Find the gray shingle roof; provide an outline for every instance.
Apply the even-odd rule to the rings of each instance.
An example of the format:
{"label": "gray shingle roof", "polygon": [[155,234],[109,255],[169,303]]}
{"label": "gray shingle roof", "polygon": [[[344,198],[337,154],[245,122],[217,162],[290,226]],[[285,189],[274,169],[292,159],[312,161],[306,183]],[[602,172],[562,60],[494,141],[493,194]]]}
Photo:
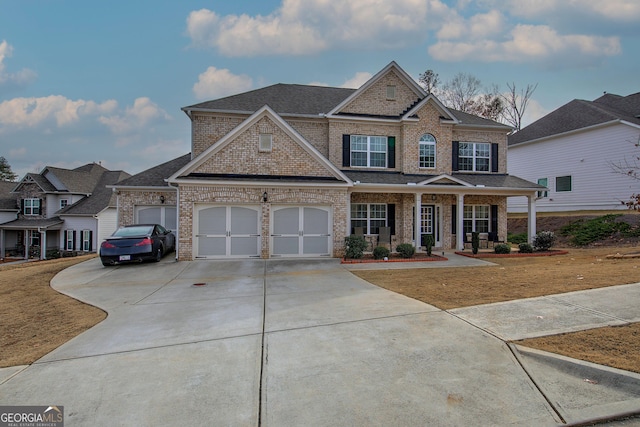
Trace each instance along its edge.
{"label": "gray shingle roof", "polygon": [[109,206],[116,207],[116,197],[111,188],[107,188],[107,185],[111,185],[123,179],[130,177],[131,175],[122,171],[105,171],[102,175],[91,195],[57,212],[58,215],[93,215],[97,214]]}
{"label": "gray shingle roof", "polygon": [[114,185],[125,187],[133,186],[140,187],[166,187],[169,185],[164,181],[191,161],[191,154],[189,153],[182,156],[154,167],[141,172],[121,181],[118,182]]}
{"label": "gray shingle roof", "polygon": [[182,108],[185,110],[201,109],[219,111],[234,111],[252,113],[267,105],[278,114],[317,115],[329,112],[337,105],[353,93],[355,89],[289,84],[280,83],[263,88],[215,100],[209,101]]}
{"label": "gray shingle roof", "polygon": [[17,211],[18,209],[16,202],[16,196],[10,192],[17,186],[17,182],[0,181],[0,210],[4,210]]}
{"label": "gray shingle roof", "polygon": [[593,101],[580,100],[576,99],[564,105],[533,123],[508,137],[508,144],[511,146],[525,142],[605,123],[616,120],[623,120],[640,125],[640,92],[625,97],[611,94],[607,94]]}
{"label": "gray shingle roof", "polygon": [[[515,176],[504,174],[476,174],[452,173],[452,177],[475,186],[482,186],[494,188],[539,189],[545,188],[544,187]],[[343,170],[342,172],[350,178],[353,182],[359,181],[366,184],[382,184],[405,185],[409,183],[417,183],[439,176],[437,175],[404,174],[400,172],[388,172],[382,171],[378,172]]]}
{"label": "gray shingle roof", "polygon": [[36,219],[26,218],[17,219],[13,221],[1,224],[0,228],[7,229],[36,229],[40,228],[53,229],[60,229],[63,222],[58,216],[50,218],[40,218]]}

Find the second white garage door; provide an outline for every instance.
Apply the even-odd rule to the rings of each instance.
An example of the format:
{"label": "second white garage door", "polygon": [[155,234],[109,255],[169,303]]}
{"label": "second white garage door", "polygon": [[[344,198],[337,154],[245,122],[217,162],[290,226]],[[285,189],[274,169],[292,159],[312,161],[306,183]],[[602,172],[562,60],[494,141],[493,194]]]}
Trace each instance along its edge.
{"label": "second white garage door", "polygon": [[287,206],[277,207],[272,208],[270,252],[272,256],[330,256],[332,243],[331,234],[331,208],[326,206]]}

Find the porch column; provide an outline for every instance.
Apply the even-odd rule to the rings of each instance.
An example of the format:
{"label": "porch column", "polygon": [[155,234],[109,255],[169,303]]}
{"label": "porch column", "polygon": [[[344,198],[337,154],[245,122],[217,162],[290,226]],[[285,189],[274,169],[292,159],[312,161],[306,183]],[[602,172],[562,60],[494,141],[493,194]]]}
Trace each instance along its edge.
{"label": "porch column", "polygon": [[6,254],[5,249],[6,251],[5,244],[5,231],[4,229],[0,229],[0,259],[4,259]]}
{"label": "porch column", "polygon": [[29,259],[30,242],[29,239],[29,230],[25,229],[24,232],[24,249],[25,247],[24,259],[27,260]]}
{"label": "porch column", "polygon": [[346,206],[347,212],[346,218],[347,218],[346,224],[345,237],[349,237],[351,234],[351,195],[349,192],[347,195],[347,202]]}
{"label": "porch column", "polygon": [[41,236],[40,241],[40,259],[42,260],[46,260],[46,250],[47,246],[46,237],[46,231],[42,231],[44,232],[40,232]]}
{"label": "porch column", "polygon": [[533,238],[537,234],[536,227],[536,198],[535,194],[528,195],[528,241],[531,245],[533,242]]}
{"label": "porch column", "polygon": [[421,207],[422,193],[415,193],[415,202],[414,225],[414,235],[416,253],[420,250],[421,246]]}
{"label": "porch column", "polygon": [[456,220],[457,224],[456,229],[456,247],[460,250],[464,250],[464,225],[463,221],[464,217],[464,194],[457,194],[457,216]]}

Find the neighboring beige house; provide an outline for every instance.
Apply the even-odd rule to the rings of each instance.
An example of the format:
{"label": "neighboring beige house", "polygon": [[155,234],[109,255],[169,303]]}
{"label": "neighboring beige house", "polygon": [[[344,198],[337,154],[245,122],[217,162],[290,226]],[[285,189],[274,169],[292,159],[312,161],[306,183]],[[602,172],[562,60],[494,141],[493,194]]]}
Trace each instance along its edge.
{"label": "neighboring beige house", "polygon": [[[535,193],[543,187],[507,174],[507,135],[511,129],[503,124],[446,108],[435,96],[429,95],[393,61],[358,89],[280,84],[183,108],[192,123],[192,153],[134,176],[113,186],[118,193],[119,224],[129,224],[152,218],[178,233],[177,259],[186,260],[226,257],[290,257],[343,256],[345,236],[360,232],[374,245],[411,243],[420,249],[423,234],[433,234],[438,250],[462,248],[469,232],[478,231],[484,239],[505,240],[507,197],[528,196],[531,221],[535,224]],[[528,230],[535,235],[535,225]]]}

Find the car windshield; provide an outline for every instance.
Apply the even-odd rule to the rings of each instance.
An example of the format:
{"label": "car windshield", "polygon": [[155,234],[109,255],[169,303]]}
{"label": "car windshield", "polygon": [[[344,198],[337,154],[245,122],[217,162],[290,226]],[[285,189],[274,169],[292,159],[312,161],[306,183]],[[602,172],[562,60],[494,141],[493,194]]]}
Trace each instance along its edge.
{"label": "car windshield", "polygon": [[152,230],[153,230],[153,226],[133,226],[131,227],[124,227],[117,230],[112,236],[117,237],[126,237],[146,235],[151,234]]}

